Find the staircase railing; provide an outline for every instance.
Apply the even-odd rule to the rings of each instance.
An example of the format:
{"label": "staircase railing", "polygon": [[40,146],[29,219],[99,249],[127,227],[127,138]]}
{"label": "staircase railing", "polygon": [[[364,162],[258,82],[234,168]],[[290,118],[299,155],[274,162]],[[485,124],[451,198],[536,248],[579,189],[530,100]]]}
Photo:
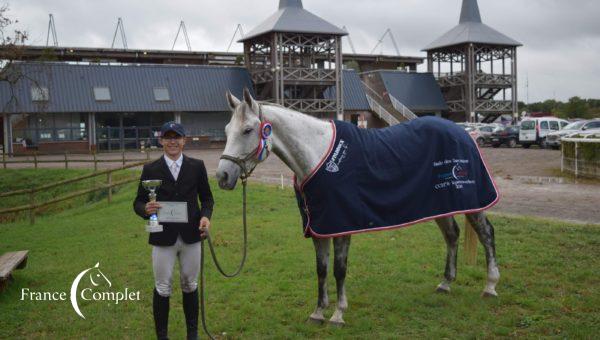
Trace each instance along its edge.
{"label": "staircase railing", "polygon": [[392,115],[382,106],[374,99],[370,96],[371,95],[366,94],[366,97],[372,111],[376,113],[378,117],[385,121],[389,126],[394,125],[399,123],[399,120]]}
{"label": "staircase railing", "polygon": [[393,96],[389,94],[389,97],[392,103],[392,106],[399,112],[408,120],[412,120],[418,118],[418,116],[416,115],[409,109],[403,104],[399,101]]}
{"label": "staircase railing", "polygon": [[365,82],[361,80],[363,85],[367,90],[368,94],[365,93],[367,100],[372,111],[376,113],[380,119],[384,120],[389,126],[394,125],[399,123],[399,120],[391,114],[376,100],[373,97],[379,98],[379,100],[383,100],[382,96],[380,95]]}

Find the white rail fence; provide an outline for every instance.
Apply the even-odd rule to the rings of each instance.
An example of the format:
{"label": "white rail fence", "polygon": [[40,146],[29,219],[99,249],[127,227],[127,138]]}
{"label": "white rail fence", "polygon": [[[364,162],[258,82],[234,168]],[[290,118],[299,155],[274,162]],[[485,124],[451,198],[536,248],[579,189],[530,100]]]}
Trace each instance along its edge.
{"label": "white rail fence", "polygon": [[578,176],[600,178],[600,132],[594,133],[580,133],[568,136],[561,139],[561,172],[566,172],[573,173],[577,178]]}
{"label": "white rail fence", "polygon": [[380,118],[385,121],[389,126],[394,125],[399,123],[399,120],[392,115],[384,108],[374,99],[369,95],[367,93],[366,97],[369,104],[371,108],[378,116]]}
{"label": "white rail fence", "polygon": [[391,101],[394,108],[403,115],[406,119],[407,120],[412,120],[418,118],[418,116],[416,115],[407,107],[390,94],[389,97]]}

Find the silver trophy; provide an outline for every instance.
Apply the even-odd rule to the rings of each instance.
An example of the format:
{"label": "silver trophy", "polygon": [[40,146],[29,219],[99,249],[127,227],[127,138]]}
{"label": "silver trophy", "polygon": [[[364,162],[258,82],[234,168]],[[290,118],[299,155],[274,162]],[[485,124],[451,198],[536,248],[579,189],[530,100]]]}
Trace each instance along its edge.
{"label": "silver trophy", "polygon": [[[162,183],[162,180],[146,180],[142,182],[142,186],[149,192],[148,196],[150,202],[155,202],[157,196],[156,192]],[[150,215],[148,223],[146,225],[146,231],[152,233],[159,232],[163,232],[163,226],[159,224],[158,218],[156,212]]]}

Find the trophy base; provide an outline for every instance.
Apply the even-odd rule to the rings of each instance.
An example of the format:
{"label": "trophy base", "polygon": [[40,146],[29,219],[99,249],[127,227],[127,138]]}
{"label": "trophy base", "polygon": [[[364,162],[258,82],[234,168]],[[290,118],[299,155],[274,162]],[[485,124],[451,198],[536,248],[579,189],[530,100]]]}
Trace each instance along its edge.
{"label": "trophy base", "polygon": [[150,233],[162,232],[163,230],[163,226],[159,224],[153,225],[147,224],[146,227],[146,231]]}

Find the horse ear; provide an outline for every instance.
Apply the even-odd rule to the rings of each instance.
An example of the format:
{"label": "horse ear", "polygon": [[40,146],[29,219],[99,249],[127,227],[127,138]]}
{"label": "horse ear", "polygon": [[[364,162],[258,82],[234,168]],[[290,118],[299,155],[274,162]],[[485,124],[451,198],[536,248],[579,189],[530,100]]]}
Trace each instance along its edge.
{"label": "horse ear", "polygon": [[240,104],[240,100],[233,96],[229,90],[226,93],[226,97],[228,105],[231,111],[234,111],[236,107]]}
{"label": "horse ear", "polygon": [[254,99],[250,93],[251,92],[247,89],[249,88],[244,88],[243,94],[243,98],[246,103],[249,107],[251,107],[253,112],[258,115],[259,111],[259,107],[258,103]]}

